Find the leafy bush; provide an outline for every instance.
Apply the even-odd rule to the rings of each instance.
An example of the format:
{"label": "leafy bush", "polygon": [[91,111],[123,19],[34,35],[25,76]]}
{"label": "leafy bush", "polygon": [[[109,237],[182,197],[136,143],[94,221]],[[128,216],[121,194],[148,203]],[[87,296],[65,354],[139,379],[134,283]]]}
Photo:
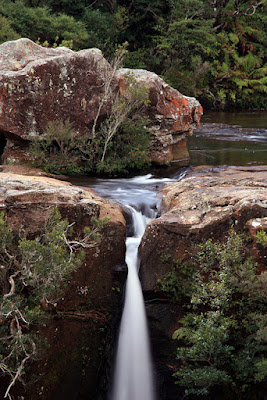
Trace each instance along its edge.
{"label": "leafy bush", "polygon": [[172,271],[163,278],[157,282],[157,290],[164,292],[169,297],[172,302],[180,302],[181,300],[185,301],[192,293],[192,276],[194,273],[194,266],[191,264],[185,261],[181,263],[175,262],[168,256],[162,257],[162,261],[168,264],[173,264]]}
{"label": "leafy bush", "polygon": [[[138,121],[129,119],[122,124],[118,132],[114,138],[107,151],[104,162],[100,160],[97,164],[97,173],[106,173],[110,175],[117,174],[126,174],[130,171],[137,170],[141,170],[148,167],[150,164],[150,160],[148,154],[150,146],[150,135],[148,131],[145,127],[146,122],[143,118]],[[105,137],[104,137],[100,146],[102,151]]]}
{"label": "leafy bush", "polygon": [[21,37],[13,30],[11,26],[11,21],[7,18],[3,16],[0,15],[0,44],[6,41],[19,39],[17,38]]}
{"label": "leafy bush", "polygon": [[92,219],[93,229],[86,228],[83,237],[78,240],[71,240],[71,227],[67,220],[62,220],[58,211],[54,208],[42,231],[35,239],[30,239],[24,236],[18,240],[13,234],[11,228],[7,225],[3,212],[0,217],[0,260],[1,264],[0,273],[1,282],[0,289],[0,374],[10,376],[10,383],[6,390],[5,397],[11,399],[10,390],[17,380],[21,380],[24,369],[31,360],[36,358],[39,354],[40,340],[32,330],[32,326],[44,322],[48,317],[47,308],[55,303],[62,293],[72,273],[82,261],[82,254],[78,249],[94,246],[99,239],[99,230],[103,225],[104,221]]}
{"label": "leafy bush", "polygon": [[266,323],[267,271],[259,275],[254,260],[247,254],[247,244],[244,238],[232,230],[224,244],[215,243],[210,239],[203,245],[194,262],[195,268],[192,279],[192,292],[186,315],[181,321],[182,326],[174,334],[174,338],[179,339],[180,344],[177,350],[177,355],[180,365],[175,375],[177,385],[185,387],[185,395],[205,395],[217,387],[223,388],[226,398],[252,399],[256,398],[255,385],[263,381],[266,377]]}
{"label": "leafy bush", "polygon": [[68,174],[81,172],[82,168],[78,164],[79,159],[77,147],[79,139],[77,139],[77,135],[69,120],[64,121],[50,121],[41,139],[37,138],[33,139],[31,145],[31,151],[36,159],[36,164],[43,167],[47,171],[53,173],[64,173]]}
{"label": "leafy bush", "polygon": [[30,7],[20,0],[14,2],[7,0],[2,0],[0,7],[0,13],[9,20],[13,30],[23,37],[27,37],[35,41],[39,40],[42,43],[46,41],[52,45],[54,44],[56,37],[59,42],[73,40],[73,49],[78,50],[87,46],[87,42],[89,37],[84,25],[81,21],[77,21],[71,16],[63,14],[52,14],[45,4],[43,7]]}

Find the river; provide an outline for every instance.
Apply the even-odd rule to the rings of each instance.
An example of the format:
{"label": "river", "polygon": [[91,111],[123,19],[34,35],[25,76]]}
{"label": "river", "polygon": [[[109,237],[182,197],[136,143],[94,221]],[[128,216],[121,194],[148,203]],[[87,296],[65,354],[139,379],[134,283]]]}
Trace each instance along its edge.
{"label": "river", "polygon": [[190,165],[234,165],[239,166],[262,165],[267,163],[267,111],[256,111],[254,112],[231,113],[221,112],[210,112],[202,117],[200,126],[188,140],[188,145],[190,156]]}

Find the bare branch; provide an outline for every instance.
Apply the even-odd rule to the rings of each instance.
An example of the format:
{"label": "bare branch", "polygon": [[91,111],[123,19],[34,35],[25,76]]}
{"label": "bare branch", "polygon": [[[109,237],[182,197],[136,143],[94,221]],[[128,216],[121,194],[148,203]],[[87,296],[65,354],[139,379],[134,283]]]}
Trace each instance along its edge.
{"label": "bare branch", "polygon": [[10,390],[20,376],[23,370],[25,363],[29,360],[31,356],[29,355],[27,355],[22,361],[16,372],[16,373],[9,385],[5,393],[4,398],[8,398],[7,397],[11,398],[9,394]]}
{"label": "bare branch", "polygon": [[239,4],[238,2],[235,2],[236,6],[236,11],[232,14],[235,16],[242,16],[247,15],[245,16],[250,16],[254,15],[258,7],[262,6],[263,5],[263,1],[258,1],[260,2],[256,2],[249,5],[246,10],[242,11],[240,11]]}
{"label": "bare branch", "polygon": [[113,91],[113,84],[115,76],[119,68],[121,68],[126,51],[124,47],[118,49],[116,53],[115,57],[113,61],[110,65],[106,63],[103,69],[101,64],[99,70],[100,75],[103,80],[103,84],[104,92],[99,104],[99,105],[92,129],[92,138],[94,138],[96,134],[96,126],[102,109],[104,105],[108,100],[114,96]]}
{"label": "bare branch", "polygon": [[9,278],[9,282],[11,286],[9,293],[8,293],[4,295],[4,299],[5,299],[13,295],[14,295],[16,288],[16,287],[15,283],[14,278],[22,272],[20,271],[16,271],[16,273],[12,274]]}

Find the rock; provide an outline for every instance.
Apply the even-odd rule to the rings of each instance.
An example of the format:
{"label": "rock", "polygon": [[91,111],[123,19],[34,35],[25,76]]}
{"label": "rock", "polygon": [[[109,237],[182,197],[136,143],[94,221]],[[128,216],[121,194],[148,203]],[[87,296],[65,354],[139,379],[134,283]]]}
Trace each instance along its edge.
{"label": "rock", "polygon": [[[0,46],[0,130],[5,133],[6,137],[12,141],[28,140],[34,136],[42,134],[49,122],[57,119],[62,120],[69,118],[76,130],[83,134],[88,134],[90,125],[96,116],[99,104],[99,100],[103,91],[103,72],[105,68],[111,68],[103,56],[100,50],[96,49],[83,50],[76,53],[66,48],[61,47],[53,49],[41,47],[28,39],[20,39],[15,41],[6,42]],[[102,116],[107,114],[107,110],[110,104],[105,104],[102,110]]]}
{"label": "rock", "polygon": [[153,291],[158,280],[171,271],[172,262],[166,260],[178,260],[184,257],[186,251],[193,252],[201,241],[211,238],[221,240],[233,224],[239,232],[244,231],[247,221],[257,218],[267,217],[267,167],[261,166],[259,167],[200,167],[192,168],[183,180],[166,185],[161,191],[162,201],[162,216],[148,225],[140,247],[141,261],[141,272],[144,291]]}
{"label": "rock", "polygon": [[[53,207],[57,207],[63,218],[67,218],[77,233],[82,233],[85,226],[90,226],[91,217],[96,216],[100,218],[109,217],[104,229],[104,237],[97,252],[98,256],[92,259],[92,250],[88,248],[88,255],[89,259],[85,261],[86,265],[87,277],[83,276],[80,284],[91,286],[96,300],[105,303],[105,299],[109,297],[112,291],[112,269],[124,261],[125,243],[125,222],[120,206],[103,199],[94,194],[92,190],[87,190],[71,185],[70,183],[43,176],[31,176],[19,175],[9,172],[0,172],[0,211],[6,214],[8,223],[16,232],[22,228],[32,234],[39,232]],[[77,300],[81,297],[74,291],[66,301],[77,304]],[[68,290],[72,291],[72,284]]]}
{"label": "rock", "polygon": [[[167,275],[172,269],[176,262],[186,257],[188,252],[194,253],[199,250],[199,244],[211,237],[217,240],[222,240],[233,224],[240,233],[249,226],[266,227],[267,213],[267,166],[260,167],[201,167],[191,168],[181,181],[168,184],[159,192],[162,198],[161,217],[149,223],[139,249],[141,261],[141,279],[146,301],[146,307],[152,343],[151,344],[155,366],[156,381],[161,398],[170,400],[184,397],[174,382],[173,373],[177,371],[177,341],[172,340],[172,333],[181,326],[180,321],[184,316],[186,309],[182,301],[175,303],[171,302],[166,296],[157,289],[157,281]],[[252,249],[255,258],[260,261],[262,269],[264,262],[266,267],[266,253],[259,247]]]}
{"label": "rock", "polygon": [[[55,49],[42,47],[27,39],[21,39],[0,44],[0,134],[7,139],[9,145],[3,156],[4,160],[14,161],[28,160],[30,156],[27,152],[27,146],[30,139],[43,133],[49,121],[70,119],[75,130],[83,135],[90,135],[92,126],[103,94],[106,72],[111,68],[99,49],[90,49],[77,52],[61,47]],[[151,118],[150,130],[153,136],[151,154],[153,160],[160,164],[166,164],[173,160],[188,161],[188,153],[186,147],[186,138],[189,133],[199,121],[202,109],[199,103],[194,99],[183,96],[169,86],[155,74],[142,70],[132,70],[138,82],[148,84],[151,104],[145,113]],[[122,70],[114,79],[114,92],[123,86],[123,76],[127,70]],[[106,117],[111,106],[111,99],[107,99],[101,110],[99,122]],[[2,147],[6,146],[2,139]]]}
{"label": "rock", "polygon": [[195,98],[183,96],[181,93],[171,87],[155,73],[140,69],[135,70],[127,69],[122,69],[117,72],[120,78],[129,73],[133,74],[136,80],[140,84],[145,84],[149,90],[149,94],[150,104],[145,111],[150,120],[149,129],[152,136],[151,157],[154,162],[158,164],[167,164],[173,161],[179,162],[179,165],[187,165],[189,160],[189,154],[186,146],[188,134],[191,134],[194,128],[198,126],[203,110],[200,104]]}
{"label": "rock", "polygon": [[[68,219],[77,234],[82,234],[84,226],[90,226],[91,217],[96,216],[102,218],[108,216],[109,220],[104,227],[101,242],[95,247],[87,249],[83,263],[74,273],[62,297],[58,302],[54,310],[57,317],[50,320],[46,325],[38,327],[39,336],[46,339],[51,346],[45,351],[45,355],[33,364],[33,370],[28,373],[42,376],[32,387],[29,383],[25,388],[17,387],[17,398],[28,398],[35,400],[41,397],[49,400],[62,398],[67,399],[76,397],[77,392],[87,385],[92,396],[87,398],[96,398],[96,393],[101,385],[103,363],[107,354],[103,354],[107,343],[107,319],[118,312],[120,298],[117,291],[113,291],[114,285],[117,289],[122,286],[117,280],[116,266],[124,262],[125,252],[125,223],[120,206],[109,202],[95,195],[93,191],[71,185],[70,183],[43,176],[41,171],[19,167],[21,175],[16,174],[13,166],[3,166],[0,175],[0,210],[6,214],[8,223],[16,233],[23,229],[33,235],[39,232],[48,216],[51,209],[56,206],[63,217]],[[4,397],[5,388],[1,380],[0,389],[0,398]],[[69,394],[63,392],[70,382]],[[29,173],[36,175],[29,177]],[[30,381],[28,376],[25,381]]]}

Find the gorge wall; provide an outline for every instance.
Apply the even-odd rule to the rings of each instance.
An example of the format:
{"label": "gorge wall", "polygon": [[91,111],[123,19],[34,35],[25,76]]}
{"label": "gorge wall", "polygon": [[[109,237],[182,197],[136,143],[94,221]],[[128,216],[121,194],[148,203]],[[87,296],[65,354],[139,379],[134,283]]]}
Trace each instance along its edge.
{"label": "gorge wall", "polygon": [[[4,152],[3,159],[12,162],[30,158],[27,148],[30,139],[43,133],[49,121],[69,119],[76,131],[83,135],[89,135],[103,95],[106,76],[111,67],[98,49],[90,49],[77,52],[62,47],[56,48],[44,48],[26,38],[0,44],[0,134],[8,141]],[[144,70],[131,70],[139,83],[144,83],[148,86],[150,103],[143,114],[149,117],[150,122],[148,127],[152,136],[151,153],[152,160],[160,164],[168,164],[171,160],[179,161],[184,165],[188,163],[189,156],[186,146],[186,139],[188,135],[199,122],[202,112],[202,108],[197,100],[184,96],[169,86],[155,74]],[[123,89],[124,74],[130,70],[121,69],[113,78],[113,92]],[[105,119],[111,106],[112,98],[108,98],[104,103],[99,116],[99,122]]]}
{"label": "gorge wall", "polygon": [[[25,378],[26,386],[16,385],[13,399],[27,398],[33,400],[40,398],[51,400],[82,398],[94,400],[106,384],[105,380],[107,365],[104,365],[110,355],[106,353],[114,321],[118,312],[120,299],[119,290],[124,285],[125,275],[118,271],[124,263],[125,251],[125,223],[120,206],[101,199],[92,192],[59,180],[45,177],[38,171],[20,168],[19,172],[11,166],[4,166],[0,175],[0,208],[7,218],[7,223],[12,227],[14,234],[23,230],[32,236],[40,232],[53,207],[57,207],[63,217],[73,224],[74,233],[78,236],[82,233],[85,226],[90,226],[91,217],[110,217],[104,226],[100,243],[91,248],[85,249],[85,257],[79,267],[73,274],[61,299],[55,304],[49,321],[38,327],[38,336],[47,340],[48,347],[32,365]],[[4,398],[7,383],[2,376],[0,386],[0,398]]]}
{"label": "gorge wall", "polygon": [[146,307],[152,339],[152,346],[157,373],[158,391],[161,400],[174,400],[179,398],[179,388],[175,385],[172,377],[174,370],[172,366],[177,364],[176,353],[177,341],[172,339],[173,332],[180,327],[180,320],[184,317],[185,310],[183,302],[174,304],[160,289],[158,281],[168,276],[173,270],[174,266],[179,265],[188,258],[188,254],[197,254],[200,245],[210,238],[222,242],[233,225],[238,233],[246,232],[251,234],[252,238],[249,249],[251,254],[257,263],[259,272],[267,269],[267,249],[256,243],[255,234],[258,230],[267,230],[267,166],[249,167],[219,167],[203,166],[190,168],[183,179],[166,185],[159,193],[161,200],[161,216],[148,224],[140,246],[141,269],[141,279],[146,301]]}

